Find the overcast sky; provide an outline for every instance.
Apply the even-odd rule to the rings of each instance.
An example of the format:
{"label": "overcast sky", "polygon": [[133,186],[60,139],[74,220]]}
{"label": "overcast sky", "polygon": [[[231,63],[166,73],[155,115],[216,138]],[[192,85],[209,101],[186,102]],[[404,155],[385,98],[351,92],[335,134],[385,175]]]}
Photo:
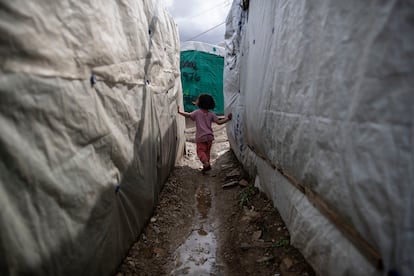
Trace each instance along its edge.
{"label": "overcast sky", "polygon": [[[224,41],[225,23],[226,18],[233,0],[163,0],[166,8],[173,17],[178,27],[181,42],[183,42],[188,40],[199,41],[215,44]],[[219,26],[202,35],[195,38],[194,37],[216,26]]]}

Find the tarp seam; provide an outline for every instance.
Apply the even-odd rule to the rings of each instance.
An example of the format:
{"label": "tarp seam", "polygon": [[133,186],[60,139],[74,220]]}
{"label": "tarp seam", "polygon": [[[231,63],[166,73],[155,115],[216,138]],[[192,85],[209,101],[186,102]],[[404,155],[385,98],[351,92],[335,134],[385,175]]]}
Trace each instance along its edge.
{"label": "tarp seam", "polygon": [[379,251],[363,238],[353,226],[345,222],[337,212],[333,209],[315,192],[296,179],[288,173],[279,165],[273,164],[271,160],[259,153],[250,145],[247,147],[257,156],[263,160],[272,168],[277,171],[288,180],[290,184],[303,193],[306,198],[323,214],[336,225],[339,230],[345,234],[345,235],[364,256],[377,268],[383,270],[383,262]]}

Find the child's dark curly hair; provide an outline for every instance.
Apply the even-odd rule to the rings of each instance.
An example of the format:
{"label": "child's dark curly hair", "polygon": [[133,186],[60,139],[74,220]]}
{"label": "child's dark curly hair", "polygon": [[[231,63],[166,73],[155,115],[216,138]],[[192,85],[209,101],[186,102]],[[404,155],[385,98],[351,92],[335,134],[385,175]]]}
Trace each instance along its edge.
{"label": "child's dark curly hair", "polygon": [[198,107],[201,109],[209,110],[210,109],[214,109],[215,107],[215,102],[212,96],[208,94],[200,94],[198,97],[196,102]]}

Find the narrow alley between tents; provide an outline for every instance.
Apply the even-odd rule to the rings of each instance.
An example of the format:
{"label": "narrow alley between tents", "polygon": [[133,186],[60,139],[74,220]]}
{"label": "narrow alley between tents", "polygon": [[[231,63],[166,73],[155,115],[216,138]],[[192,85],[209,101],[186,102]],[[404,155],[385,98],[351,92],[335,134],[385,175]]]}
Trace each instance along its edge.
{"label": "narrow alley between tents", "polygon": [[196,158],[194,139],[194,123],[187,119],[186,140],[186,154],[173,171],[160,195],[158,204],[153,215],[118,270],[116,276],[149,275],[290,275],[310,276],[315,274],[300,252],[290,244],[290,237],[285,225],[269,199],[256,188],[230,149],[225,127],[216,125],[214,129],[216,139],[212,147],[213,169],[205,174],[200,173],[201,162]]}
{"label": "narrow alley between tents", "polygon": [[[225,0],[205,12],[199,6],[213,1],[167,0],[78,1],[70,0],[0,1],[0,275],[14,276],[119,275],[238,275],[405,276],[414,274],[414,254],[414,6],[412,1],[270,0]],[[187,119],[193,110],[216,124],[211,168],[205,154],[198,159],[195,148],[194,127]],[[213,11],[222,11],[226,11],[214,26],[205,26],[196,20],[200,14],[213,19]],[[202,109],[200,95],[212,97],[216,104]],[[181,36],[186,30],[201,26],[203,30],[185,39]],[[221,27],[220,40],[200,41]],[[196,142],[211,145],[212,129]],[[193,24],[183,24],[182,17],[192,8]],[[206,174],[199,173],[202,159]],[[168,1],[172,12],[165,9]]]}

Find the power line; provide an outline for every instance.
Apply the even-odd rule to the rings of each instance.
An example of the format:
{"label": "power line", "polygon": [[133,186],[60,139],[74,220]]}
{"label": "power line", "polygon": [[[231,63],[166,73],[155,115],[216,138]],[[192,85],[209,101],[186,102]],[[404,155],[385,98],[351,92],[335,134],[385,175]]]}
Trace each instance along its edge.
{"label": "power line", "polygon": [[186,40],[187,41],[193,40],[194,39],[214,29],[224,24],[225,23],[227,22],[225,21],[224,21],[219,24],[199,34],[191,38]]}
{"label": "power line", "polygon": [[231,3],[226,0],[226,1],[219,4],[214,7],[211,8],[203,11],[195,15],[188,17],[188,19],[191,19],[198,16],[202,15],[206,13],[222,6],[224,6],[221,8],[224,8],[230,5]]}

